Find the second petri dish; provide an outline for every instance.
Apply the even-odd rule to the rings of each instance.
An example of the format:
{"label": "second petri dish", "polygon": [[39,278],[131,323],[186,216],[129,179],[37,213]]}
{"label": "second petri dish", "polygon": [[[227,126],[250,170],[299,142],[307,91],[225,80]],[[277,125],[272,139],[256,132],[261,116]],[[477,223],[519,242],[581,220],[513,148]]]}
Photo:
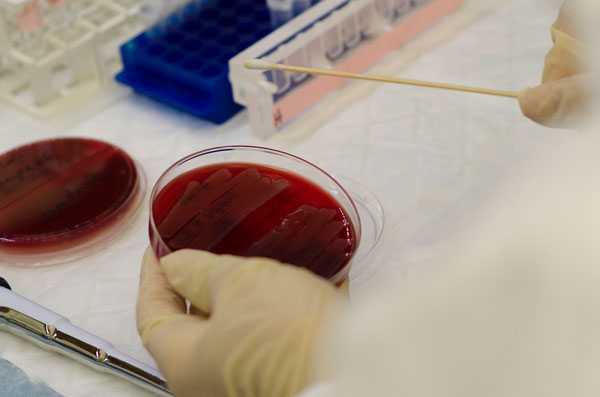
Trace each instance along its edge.
{"label": "second petri dish", "polygon": [[41,266],[67,262],[89,254],[91,249],[119,234],[118,230],[131,222],[131,218],[139,207],[145,192],[145,180],[143,174],[132,158],[121,149],[105,142],[82,138],[64,138],[37,142],[16,148],[0,156],[0,262],[15,265]]}

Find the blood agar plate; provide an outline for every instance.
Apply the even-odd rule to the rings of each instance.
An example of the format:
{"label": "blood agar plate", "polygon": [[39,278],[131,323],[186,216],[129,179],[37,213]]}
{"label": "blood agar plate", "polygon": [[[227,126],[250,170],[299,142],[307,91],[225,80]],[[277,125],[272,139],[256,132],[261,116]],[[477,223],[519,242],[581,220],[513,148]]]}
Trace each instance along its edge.
{"label": "blood agar plate", "polygon": [[266,257],[309,269],[316,274],[337,284],[346,280],[356,252],[370,251],[372,238],[368,237],[369,247],[362,248],[361,219],[356,205],[348,193],[334,178],[318,167],[294,155],[268,148],[248,146],[229,146],[205,150],[191,155],[177,162],[162,175],[153,190],[150,226],[150,240],[156,254],[161,257],[179,249],[200,249],[219,254]]}
{"label": "blood agar plate", "polygon": [[153,203],[152,211],[161,238],[172,251],[186,248],[208,250],[215,253],[242,256],[267,257],[308,269],[327,279],[334,276],[348,264],[355,250],[356,244],[355,229],[345,209],[328,193],[320,187],[297,174],[263,165],[238,163],[225,163],[216,165],[198,168],[177,177],[161,190]]}
{"label": "blood agar plate", "polygon": [[124,151],[110,144],[96,140],[80,138],[66,138],[41,141],[16,148],[0,156],[0,261],[9,264],[37,266],[55,264],[70,261],[89,254],[93,248],[107,242],[118,233],[119,229],[129,224],[140,204],[145,192],[145,178],[133,159]]}

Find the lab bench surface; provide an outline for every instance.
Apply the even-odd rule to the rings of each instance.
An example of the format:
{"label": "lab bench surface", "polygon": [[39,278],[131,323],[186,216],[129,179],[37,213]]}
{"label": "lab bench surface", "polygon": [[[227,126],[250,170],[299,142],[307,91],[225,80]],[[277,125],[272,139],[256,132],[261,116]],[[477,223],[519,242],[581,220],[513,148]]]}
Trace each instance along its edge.
{"label": "lab bench surface", "polygon": [[[540,128],[522,117],[515,101],[389,85],[382,86],[338,114],[314,133],[294,139],[275,137],[268,141],[260,141],[251,134],[244,112],[223,126],[217,127],[165,108],[141,97],[130,95],[84,122],[65,131],[59,131],[2,107],[0,111],[0,151],[31,141],[57,136],[89,136],[118,144],[137,159],[145,170],[150,186],[171,163],[195,150],[230,144],[254,144],[275,147],[303,156],[329,170],[359,180],[379,197],[386,212],[386,230],[380,249],[370,262],[358,265],[353,275],[352,293],[358,296],[391,274],[406,273],[421,266],[422,261],[435,261],[435,246],[449,237],[458,225],[468,219],[469,211],[481,204],[493,193],[495,186],[532,152],[565,139],[567,135]],[[135,306],[141,258],[148,243],[147,233],[148,200],[131,228],[107,250],[77,262],[53,267],[33,269],[0,266],[0,276],[6,278],[18,293],[70,318],[75,324],[112,342],[115,346],[141,360],[151,362],[136,333]],[[528,0],[509,3],[497,12],[478,20],[455,37],[422,56],[400,73],[405,77],[509,89],[531,86],[539,81],[544,55],[551,45],[547,32],[558,10],[543,0]],[[8,335],[0,334],[0,355],[66,396],[146,396],[146,392],[113,377],[95,372]]]}

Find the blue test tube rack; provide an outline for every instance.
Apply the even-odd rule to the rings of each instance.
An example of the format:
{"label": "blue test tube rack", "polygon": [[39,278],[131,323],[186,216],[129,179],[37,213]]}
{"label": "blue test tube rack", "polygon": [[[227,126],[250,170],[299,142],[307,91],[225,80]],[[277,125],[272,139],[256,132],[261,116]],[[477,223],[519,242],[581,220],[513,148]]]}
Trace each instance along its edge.
{"label": "blue test tube rack", "polygon": [[124,69],[116,76],[118,81],[129,86],[136,92],[179,110],[218,124],[225,122],[240,110],[241,106],[234,102],[229,77],[229,60],[275,30],[278,26],[273,23],[266,0],[213,0],[191,2],[154,27],[140,34],[120,47]]}

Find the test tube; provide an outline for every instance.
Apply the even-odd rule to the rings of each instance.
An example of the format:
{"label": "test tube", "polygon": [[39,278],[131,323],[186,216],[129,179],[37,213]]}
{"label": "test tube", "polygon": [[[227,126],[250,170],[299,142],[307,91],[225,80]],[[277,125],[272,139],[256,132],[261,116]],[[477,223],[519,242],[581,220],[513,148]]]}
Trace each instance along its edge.
{"label": "test tube", "polygon": [[361,9],[358,14],[358,20],[361,36],[367,38],[371,36],[376,34],[378,30],[381,30],[381,24],[377,22],[380,20],[374,16],[377,15],[377,10],[373,2],[371,4]]}
{"label": "test tube", "polygon": [[[308,65],[308,52],[306,47],[303,47],[287,58],[286,62],[292,65]],[[304,73],[295,73],[291,75],[291,80],[296,83],[302,82],[304,80],[309,76]]]}
{"label": "test tube", "polygon": [[395,3],[395,10],[398,18],[404,15],[410,11],[412,4],[411,5],[411,0],[396,0]]}
{"label": "test tube", "polygon": [[345,49],[343,33],[341,25],[341,21],[342,17],[339,13],[333,13],[330,18],[335,18],[336,22],[334,26],[322,36],[323,44],[326,56],[330,60],[336,60],[341,57],[344,53]]}
{"label": "test tube", "polygon": [[359,44],[361,40],[361,35],[359,23],[357,19],[357,14],[352,15],[344,21],[342,27],[342,31],[344,42],[349,48],[353,48]]}
{"label": "test tube", "polygon": [[276,70],[269,72],[271,73],[270,80],[276,85],[277,89],[276,94],[280,95],[286,92],[290,88],[291,84],[290,76],[287,72]]}
{"label": "test tube", "polygon": [[162,1],[156,0],[146,0],[142,1],[139,9],[139,13],[142,18],[150,23],[154,23],[161,19],[165,14],[164,10],[166,6]]}
{"label": "test tube", "polygon": [[298,15],[302,13],[306,10],[311,7],[313,1],[309,0],[294,0],[293,3],[293,9],[294,15]]}
{"label": "test tube", "polygon": [[306,45],[306,65],[313,67],[322,68],[330,68],[332,65],[325,53],[324,49],[324,45],[322,42],[321,37],[317,37],[310,42]]}
{"label": "test tube", "polygon": [[[0,53],[3,56],[8,53],[9,47],[10,42],[9,44],[8,30],[6,26],[6,22],[4,18],[3,17],[2,13],[0,13]],[[0,59],[4,59],[1,56]]]}
{"label": "test tube", "polygon": [[376,0],[375,5],[380,16],[384,18],[387,21],[391,21],[395,18],[394,5],[395,0]]}
{"label": "test tube", "polygon": [[[140,15],[150,24],[156,23],[168,15],[181,11],[181,8],[185,2],[178,0],[167,1],[161,0],[141,0]],[[200,3],[198,0],[194,0],[187,3],[187,4],[198,8]]]}
{"label": "test tube", "polygon": [[274,28],[278,27],[284,24],[290,20],[294,17],[294,0],[267,0],[267,4],[270,10],[271,18],[271,23]]}

